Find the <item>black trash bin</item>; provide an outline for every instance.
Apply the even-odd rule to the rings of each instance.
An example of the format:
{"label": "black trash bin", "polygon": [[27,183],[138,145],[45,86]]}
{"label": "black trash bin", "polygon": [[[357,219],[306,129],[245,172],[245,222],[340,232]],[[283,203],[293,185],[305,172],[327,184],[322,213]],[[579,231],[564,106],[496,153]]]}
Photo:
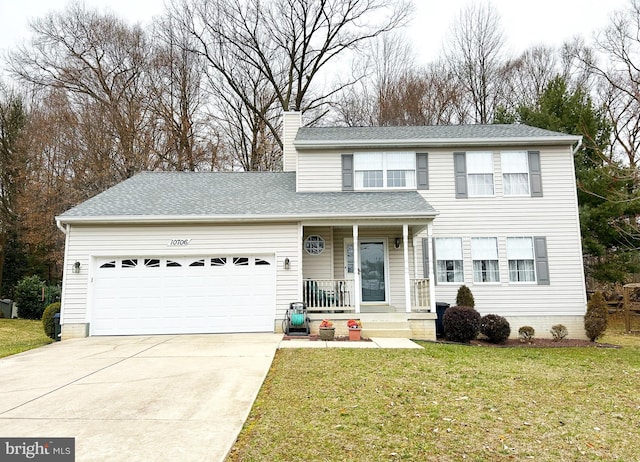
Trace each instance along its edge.
{"label": "black trash bin", "polygon": [[61,339],[61,335],[60,337],[61,332],[60,317],[60,313],[55,313],[54,316],[54,340],[56,341],[60,341]]}
{"label": "black trash bin", "polygon": [[8,319],[12,318],[12,307],[13,303],[12,300],[8,299],[3,299],[1,300],[0,301],[0,312],[2,313],[2,317]]}
{"label": "black trash bin", "polygon": [[436,323],[436,337],[444,337],[444,332],[443,319],[444,313],[448,307],[449,308],[450,304],[445,302],[436,302],[436,312],[437,316]]}

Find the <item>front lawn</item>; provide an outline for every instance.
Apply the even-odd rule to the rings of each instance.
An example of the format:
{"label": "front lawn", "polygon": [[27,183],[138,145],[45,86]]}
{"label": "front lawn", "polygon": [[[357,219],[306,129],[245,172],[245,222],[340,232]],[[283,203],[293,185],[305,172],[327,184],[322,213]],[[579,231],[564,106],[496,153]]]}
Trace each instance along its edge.
{"label": "front lawn", "polygon": [[636,460],[640,443],[640,337],[606,336],[602,341],[626,345],[620,349],[588,348],[496,348],[424,343],[424,350],[348,349],[284,349],[279,351],[247,421],[229,457],[228,461],[345,461],[433,460],[444,461],[555,460]]}
{"label": "front lawn", "polygon": [[12,319],[0,319],[0,358],[45,345],[53,341],[44,334],[42,321],[38,320]]}

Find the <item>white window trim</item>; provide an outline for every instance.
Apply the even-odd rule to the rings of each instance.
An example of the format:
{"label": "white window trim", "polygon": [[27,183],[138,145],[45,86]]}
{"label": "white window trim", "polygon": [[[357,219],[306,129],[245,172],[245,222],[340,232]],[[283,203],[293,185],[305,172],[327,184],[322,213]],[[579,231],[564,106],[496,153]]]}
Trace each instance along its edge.
{"label": "white window trim", "polygon": [[[508,284],[521,285],[538,285],[538,276],[536,270],[536,256],[534,246],[534,236],[507,236],[505,240],[506,253],[507,273],[507,280]],[[512,260],[525,260],[521,258],[509,258],[508,241],[512,238],[525,238],[530,239],[531,243],[531,248],[532,256],[531,260],[533,263],[533,280],[529,281],[512,281],[510,276],[511,272],[509,266],[509,262]]]}
{"label": "white window trim", "polygon": [[[503,196],[508,198],[513,197],[519,198],[522,197],[531,197],[530,172],[528,151],[502,151],[500,154],[501,167],[502,171],[503,193]],[[528,192],[521,194],[507,194],[505,191],[505,174],[515,174],[513,173],[526,174],[527,178],[527,188]],[[526,170],[523,172],[505,172],[504,167],[504,154],[514,154],[512,153],[524,154],[526,165]]]}
{"label": "white window trim", "polygon": [[[354,190],[361,191],[390,190],[417,190],[417,180],[416,151],[386,151],[384,152],[370,152],[354,153],[354,167],[353,171],[354,179]],[[373,170],[356,169],[357,159],[358,154],[382,154],[382,187],[370,187],[358,186],[356,178],[359,172],[370,171]],[[406,154],[407,156],[411,155],[412,168],[407,170],[413,172],[413,184],[409,186],[387,186],[388,180],[387,171],[396,169],[388,168],[387,156],[391,154]]]}
{"label": "white window trim", "polygon": [[[435,251],[435,268],[434,274],[435,280],[438,285],[457,285],[465,282],[464,248],[463,237],[456,237],[442,236],[435,238],[435,243],[434,247]],[[459,241],[460,245],[460,253],[461,251],[460,259],[442,259],[438,253],[437,248],[437,243],[438,239],[455,239]],[[438,268],[438,261],[450,261],[457,261],[461,262],[461,266],[460,273],[462,275],[462,279],[459,281],[446,281],[448,280],[441,281],[439,277],[441,273]]]}
{"label": "white window trim", "polygon": [[[467,193],[469,198],[479,197],[480,198],[491,197],[495,197],[496,193],[495,168],[494,165],[495,162],[493,152],[489,151],[468,151],[465,153],[466,159],[466,169]],[[475,194],[472,190],[470,178],[475,175],[488,175],[490,174],[492,178],[492,194]],[[490,171],[482,172],[475,172],[471,171],[469,158],[477,154],[485,154],[490,156],[491,162],[491,166]]]}
{"label": "white window trim", "polygon": [[[494,236],[473,236],[470,238],[471,254],[471,263],[472,279],[474,284],[487,285],[500,285],[501,283],[502,277],[500,269],[500,258],[499,245],[498,238]],[[476,281],[475,276],[475,261],[493,261],[497,262],[497,270],[498,280],[494,281]],[[496,247],[496,257],[494,260],[483,258],[474,258],[473,251],[473,239],[493,239],[495,243]]]}

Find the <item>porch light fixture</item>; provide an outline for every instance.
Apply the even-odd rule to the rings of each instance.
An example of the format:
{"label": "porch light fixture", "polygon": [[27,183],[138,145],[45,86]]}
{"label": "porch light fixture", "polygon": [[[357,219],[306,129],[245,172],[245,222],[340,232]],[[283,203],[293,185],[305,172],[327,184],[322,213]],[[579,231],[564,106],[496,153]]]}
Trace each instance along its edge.
{"label": "porch light fixture", "polygon": [[400,237],[396,237],[398,238],[395,238],[395,249],[399,249],[400,247],[401,242],[401,238]]}
{"label": "porch light fixture", "polygon": [[80,273],[80,269],[81,263],[78,261],[76,261],[73,265],[73,272],[74,274],[78,274]]}
{"label": "porch light fixture", "polygon": [[285,270],[289,270],[290,268],[290,260],[287,256],[284,260],[284,268]]}

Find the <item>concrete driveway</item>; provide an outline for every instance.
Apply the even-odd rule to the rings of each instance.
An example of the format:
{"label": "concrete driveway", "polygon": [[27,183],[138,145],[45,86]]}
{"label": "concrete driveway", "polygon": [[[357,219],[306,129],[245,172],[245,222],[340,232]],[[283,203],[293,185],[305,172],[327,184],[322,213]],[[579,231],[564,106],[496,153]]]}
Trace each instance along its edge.
{"label": "concrete driveway", "polygon": [[76,461],[222,461],[237,437],[268,371],[282,334],[221,334],[205,335],[111,337],[95,337],[63,341],[0,360],[0,437],[75,437]]}

